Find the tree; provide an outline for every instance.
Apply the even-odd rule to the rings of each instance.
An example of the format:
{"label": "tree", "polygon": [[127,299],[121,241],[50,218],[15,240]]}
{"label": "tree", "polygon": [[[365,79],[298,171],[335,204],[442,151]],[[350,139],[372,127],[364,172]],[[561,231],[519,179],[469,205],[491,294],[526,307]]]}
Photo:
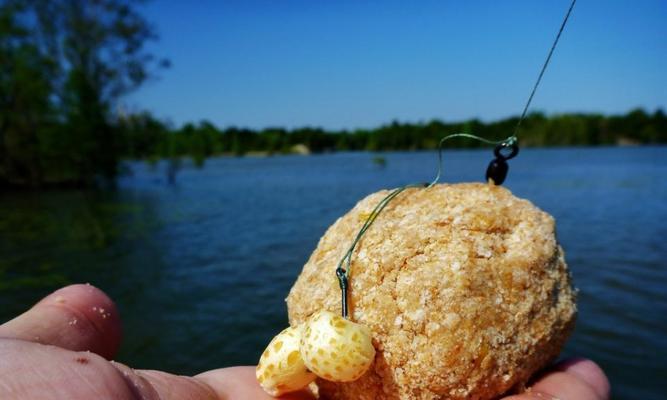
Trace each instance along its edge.
{"label": "tree", "polygon": [[50,81],[55,71],[55,65],[46,55],[42,54],[36,42],[19,18],[25,9],[25,5],[10,3],[0,6],[0,184],[10,176],[14,182],[25,185],[33,185],[41,180],[41,171],[39,155],[38,129],[46,130],[51,118],[50,96],[52,89]]}
{"label": "tree", "polygon": [[[14,92],[25,93],[30,102],[17,103],[15,98],[1,100],[13,104],[15,111],[47,115],[52,112],[52,121],[57,123],[59,129],[45,129],[45,124],[35,123],[23,131],[25,136],[38,141],[39,154],[42,158],[40,180],[61,182],[65,180],[81,184],[91,184],[98,175],[112,180],[117,176],[121,145],[113,111],[121,97],[140,86],[150,75],[153,68],[168,65],[165,61],[158,60],[144,49],[145,43],[157,37],[149,23],[133,9],[134,2],[130,0],[8,0],[1,6],[0,48],[9,61],[7,71],[2,71],[2,84],[18,88]],[[15,159],[16,154],[7,143],[7,133],[20,130],[20,121],[3,118],[1,127],[4,141],[3,150],[7,159]],[[40,91],[30,85],[20,72],[34,70],[46,84]],[[55,170],[71,171],[67,176],[44,176],[43,172]],[[6,169],[0,179],[16,181],[16,173]],[[53,164],[50,168],[42,164],[48,159]]]}

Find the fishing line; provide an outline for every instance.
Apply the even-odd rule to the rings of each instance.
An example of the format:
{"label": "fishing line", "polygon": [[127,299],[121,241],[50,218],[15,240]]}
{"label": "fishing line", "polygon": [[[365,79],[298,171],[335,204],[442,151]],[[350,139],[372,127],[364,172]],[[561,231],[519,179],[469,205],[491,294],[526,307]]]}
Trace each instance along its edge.
{"label": "fishing line", "polygon": [[534,85],[527,101],[524,108],[520,118],[515,128],[513,136],[516,136],[518,130],[521,123],[525,117],[535,93],[540,83],[546,69],[549,63],[562,33],[568,20],[574,6],[577,0],[572,0],[568,10],[564,18],[556,37],[553,43],[536,81]]}
{"label": "fishing line", "polygon": [[525,117],[537,89],[539,85],[574,6],[577,0],[572,0],[555,39],[537,78],[512,135],[499,141],[494,141],[468,133],[455,133],[443,137],[438,144],[438,160],[436,177],[429,183],[420,183],[410,184],[394,189],[375,206],[367,218],[345,254],[339,262],[336,269],[336,273],[341,291],[341,309],[343,318],[348,318],[348,311],[347,296],[349,280],[352,264],[352,256],[360,240],[386,206],[401,193],[410,188],[430,188],[438,183],[442,174],[442,153],[445,142],[455,138],[466,138],[476,140],[483,143],[495,145],[494,152],[495,158],[490,162],[486,172],[486,179],[490,184],[501,185],[504,181],[509,168],[506,161],[516,156],[519,152],[517,132]]}

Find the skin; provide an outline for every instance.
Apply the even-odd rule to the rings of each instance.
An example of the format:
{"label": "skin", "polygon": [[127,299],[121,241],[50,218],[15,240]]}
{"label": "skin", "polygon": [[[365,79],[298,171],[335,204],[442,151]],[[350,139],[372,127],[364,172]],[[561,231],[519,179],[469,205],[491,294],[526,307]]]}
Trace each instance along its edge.
{"label": "skin", "polygon": [[[264,393],[256,382],[254,366],[224,368],[208,371],[193,377],[179,376],[160,371],[134,369],[112,360],[121,342],[121,325],[118,312],[112,300],[100,290],[90,285],[71,285],[52,293],[23,314],[0,326],[0,399],[71,399],[110,398],[122,400],[150,399],[155,400],[188,399],[195,400],[230,399],[250,399],[267,400],[272,398]],[[610,390],[609,382],[603,372],[594,362],[583,359],[571,359],[557,364],[535,380],[528,393],[507,397],[503,400],[553,399],[576,400],[608,400]],[[294,400],[314,399],[308,392],[299,392],[281,398]]]}

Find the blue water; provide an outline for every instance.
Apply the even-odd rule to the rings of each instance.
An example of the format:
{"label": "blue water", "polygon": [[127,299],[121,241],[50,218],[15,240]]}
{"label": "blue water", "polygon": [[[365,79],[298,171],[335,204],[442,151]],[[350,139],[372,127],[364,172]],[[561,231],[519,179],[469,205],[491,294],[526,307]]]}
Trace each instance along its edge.
{"label": "blue water", "polygon": [[[163,369],[184,374],[225,366],[254,363],[270,338],[287,323],[284,297],[326,228],[365,195],[378,189],[433,179],[435,165],[434,152],[382,153],[387,162],[385,167],[374,164],[370,153],[342,153],[326,155],[210,159],[202,170],[187,166],[179,172],[175,185],[166,184],[164,165],[130,164],[133,174],[122,179],[117,191],[6,194],[0,197],[0,320],[10,318],[50,291],[69,282],[92,282],[117,300],[124,322],[125,340],[119,359],[135,367]],[[667,388],[667,188],[667,147],[645,148],[607,148],[525,149],[512,163],[507,185],[516,195],[527,198],[556,217],[559,237],[579,291],[579,323],[563,354],[590,357],[599,362],[611,378],[615,398],[662,398]],[[481,181],[491,151],[447,151],[444,181]]]}

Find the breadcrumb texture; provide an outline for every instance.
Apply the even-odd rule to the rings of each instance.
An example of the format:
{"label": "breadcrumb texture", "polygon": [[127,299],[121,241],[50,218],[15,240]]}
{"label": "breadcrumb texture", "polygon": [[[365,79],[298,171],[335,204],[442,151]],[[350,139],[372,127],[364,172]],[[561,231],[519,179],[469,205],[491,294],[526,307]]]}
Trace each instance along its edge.
{"label": "breadcrumb texture", "polygon": [[[370,328],[376,353],[374,363],[364,375],[354,382],[336,383],[318,379],[320,399],[491,399],[525,384],[532,375],[556,357],[573,327],[576,313],[575,294],[562,251],[556,240],[554,219],[527,201],[516,197],[504,187],[478,183],[436,185],[427,189],[409,189],[390,202],[358,244],[351,267],[349,305],[352,319]],[[320,309],[340,313],[340,293],[335,268],[373,208],[389,191],[370,194],[328,229],[303,269],[287,298],[290,322],[295,327]]]}

